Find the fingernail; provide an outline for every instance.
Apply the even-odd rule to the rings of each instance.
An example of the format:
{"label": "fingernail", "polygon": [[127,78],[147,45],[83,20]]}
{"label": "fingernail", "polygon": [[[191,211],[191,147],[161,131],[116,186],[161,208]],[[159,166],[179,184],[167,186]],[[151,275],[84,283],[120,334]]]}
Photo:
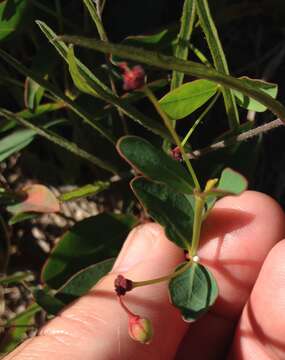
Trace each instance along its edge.
{"label": "fingernail", "polygon": [[133,267],[141,262],[146,260],[153,255],[153,252],[158,243],[161,236],[161,229],[155,224],[145,224],[147,225],[142,225],[134,229],[129,235],[115,263],[113,267],[112,272],[122,272],[129,271]]}

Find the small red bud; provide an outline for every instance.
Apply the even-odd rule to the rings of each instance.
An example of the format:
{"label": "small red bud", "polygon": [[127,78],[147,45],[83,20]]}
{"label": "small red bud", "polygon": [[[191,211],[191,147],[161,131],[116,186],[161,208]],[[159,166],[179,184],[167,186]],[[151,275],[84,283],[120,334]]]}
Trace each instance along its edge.
{"label": "small red bud", "polygon": [[118,66],[123,70],[123,89],[127,91],[131,90],[135,90],[141,88],[145,83],[145,73],[143,68],[139,65],[134,66],[131,70],[126,63],[122,63]]}
{"label": "small red bud", "polygon": [[181,152],[178,146],[174,148],[171,151],[171,155],[174,160],[180,161],[184,160],[182,158],[182,156]]}
{"label": "small red bud", "polygon": [[130,337],[134,340],[139,342],[143,344],[148,344],[152,340],[153,334],[153,329],[152,324],[150,320],[146,318],[143,318],[137,315],[130,315],[129,318],[128,328]]}
{"label": "small red bud", "polygon": [[115,288],[116,293],[118,296],[125,295],[125,293],[133,289],[133,284],[131,280],[130,279],[126,279],[124,276],[120,275],[118,275],[114,282]]}

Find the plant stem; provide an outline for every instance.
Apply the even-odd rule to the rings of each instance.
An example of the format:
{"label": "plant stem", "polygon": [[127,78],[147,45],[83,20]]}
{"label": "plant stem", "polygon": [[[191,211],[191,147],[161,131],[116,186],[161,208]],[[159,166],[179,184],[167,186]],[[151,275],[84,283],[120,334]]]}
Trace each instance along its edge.
{"label": "plant stem", "polygon": [[151,90],[147,85],[145,85],[142,90],[146,95],[149,99],[161,117],[166,127],[170,133],[174,141],[178,147],[181,153],[182,157],[185,162],[197,190],[199,191],[201,190],[200,185],[194,170],[189,160],[178,136],[176,132],[171,123],[171,121],[166,114],[162,109],[154,94]]}
{"label": "plant stem", "polygon": [[128,309],[128,308],[124,303],[122,299],[122,296],[118,296],[118,299],[120,304],[124,310],[127,314],[128,316],[133,317],[137,317],[137,315],[133,313],[133,312]]}
{"label": "plant stem", "polygon": [[201,156],[203,156],[211,152],[222,149],[229,146],[236,144],[236,143],[248,140],[254,137],[267,132],[281,126],[285,126],[283,121],[279,119],[275,119],[275,120],[247,131],[236,136],[234,136],[230,138],[213,144],[207,147],[198,150],[194,150],[193,152],[187,154],[187,156],[191,159],[195,159]]}
{"label": "plant stem", "polygon": [[133,286],[133,288],[139,287],[156,284],[162,282],[170,280],[174,278],[181,274],[185,271],[192,265],[193,261],[191,260],[189,260],[185,265],[178,270],[168,275],[157,278],[152,279],[143,281],[136,282],[132,282]]}
{"label": "plant stem", "polygon": [[199,195],[195,195],[195,207],[194,216],[193,231],[192,242],[190,252],[190,257],[196,256],[199,244],[200,238],[201,228],[203,217],[202,218],[203,213],[204,203],[204,199],[203,197]]}
{"label": "plant stem", "polygon": [[203,119],[213,106],[219,97],[220,96],[220,92],[218,92],[213,99],[206,109],[205,109],[195,122],[186,135],[181,144],[184,147],[187,142],[194,131],[198,125],[201,121]]}

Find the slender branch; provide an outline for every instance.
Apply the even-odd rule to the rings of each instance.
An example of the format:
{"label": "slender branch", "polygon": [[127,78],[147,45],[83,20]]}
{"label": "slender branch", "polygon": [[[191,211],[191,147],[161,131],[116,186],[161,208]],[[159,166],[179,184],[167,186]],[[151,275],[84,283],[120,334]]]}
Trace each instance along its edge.
{"label": "slender branch", "polygon": [[247,131],[238,135],[222,141],[220,141],[209,146],[192,152],[187,154],[190,159],[195,159],[205,155],[211,152],[222,149],[229,146],[236,144],[236,143],[248,140],[254,137],[267,132],[276,128],[284,125],[284,122],[278,118],[270,122]]}

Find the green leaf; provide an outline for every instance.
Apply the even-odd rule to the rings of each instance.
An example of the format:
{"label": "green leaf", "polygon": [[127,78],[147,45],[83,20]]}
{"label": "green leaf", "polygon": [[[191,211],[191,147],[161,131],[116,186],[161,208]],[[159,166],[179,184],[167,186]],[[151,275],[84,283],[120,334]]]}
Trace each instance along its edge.
{"label": "green leaf", "polygon": [[25,88],[24,95],[25,105],[29,110],[34,111],[36,111],[35,110],[39,104],[44,94],[44,88],[42,87],[32,79],[28,77],[25,82]]}
{"label": "green leaf", "polygon": [[83,220],[74,225],[61,239],[55,247],[43,269],[42,274],[42,278],[45,283],[52,288],[58,288],[64,284],[69,278],[77,272],[96,262],[104,260],[107,257],[112,257],[117,256],[118,252],[131,228],[136,224],[136,220],[133,216],[127,215],[119,215],[103,213]]}
{"label": "green leaf", "polygon": [[[187,60],[188,56],[190,39],[193,30],[194,22],[196,17],[195,6],[195,0],[184,0],[183,10],[182,12],[180,28],[179,34],[177,36],[177,42],[174,53],[174,56],[181,59]],[[171,85],[171,91],[181,86],[183,82],[184,74],[181,72],[173,71]]]}
{"label": "green leaf", "polygon": [[70,46],[67,53],[67,59],[69,67],[70,74],[75,85],[78,89],[84,93],[85,93],[98,97],[98,94],[94,88],[88,84],[87,80],[81,74],[78,66],[76,62],[76,59],[74,54],[74,50],[72,46]]}
{"label": "green leaf", "polygon": [[206,80],[201,79],[186,83],[168,93],[160,100],[160,104],[163,110],[169,115],[172,120],[176,120],[184,118],[192,113],[197,109],[207,102],[215,94],[218,89],[218,85],[216,83]]}
{"label": "green leaf", "polygon": [[[217,284],[213,276],[209,270],[200,264],[193,263],[192,266],[181,274],[173,278],[169,283],[169,288],[171,303],[178,308],[181,312],[183,319],[188,322],[191,322],[196,320],[208,311],[209,309],[214,303],[218,295],[218,289]],[[179,270],[186,263],[182,263],[176,270]]]}
{"label": "green leaf", "polygon": [[61,301],[49,293],[47,289],[34,289],[33,294],[34,297],[37,304],[49,314],[56,315],[61,310],[65,307],[65,303]]}
{"label": "green leaf", "polygon": [[[275,99],[277,97],[278,89],[278,85],[273,83],[266,82],[262,80],[256,79],[251,79],[247,77],[242,77],[240,78],[245,84],[250,84]],[[234,91],[234,94],[237,99],[237,101],[238,105],[249,110],[259,112],[263,112],[267,110],[267,107],[263,105],[259,102],[238,91]]]}
{"label": "green leaf", "polygon": [[0,8],[0,41],[5,39],[17,31],[20,26],[22,21],[24,20],[24,16],[28,6],[29,0],[21,0],[15,1],[11,0],[1,1]]}
{"label": "green leaf", "polygon": [[[199,21],[204,33],[206,37],[207,43],[211,53],[214,63],[216,70],[222,74],[229,75],[229,70],[227,62],[214,20],[213,20],[210,9],[208,4],[208,0],[200,0],[196,1],[196,5]],[[233,93],[227,86],[222,89],[226,111],[228,116],[230,128],[235,130],[239,128],[240,123],[238,111],[235,98]]]}
{"label": "green leaf", "polygon": [[82,118],[84,122],[97,131],[103,136],[107,139],[114,145],[115,140],[113,136],[108,132],[104,126],[102,126],[96,117],[88,113],[88,112],[73,101],[67,96],[63,93],[55,86],[40,76],[35,72],[27,68],[9,54],[0,49],[0,56],[4,61],[10,65],[20,73],[25,76],[28,76],[52,94],[59,100],[65,103],[68,107],[70,109],[81,118]]}
{"label": "green leaf", "polygon": [[34,321],[35,314],[39,312],[42,309],[38,305],[34,303],[29,306],[25,311],[17,315],[12,319],[7,321],[5,325],[6,329],[8,329],[5,334],[0,343],[0,349],[2,355],[11,351],[15,348],[23,341],[26,336],[27,331],[30,330],[30,326]]}
{"label": "green leaf", "polygon": [[179,246],[185,249],[189,248],[189,244],[191,244],[194,213],[190,202],[183,194],[175,192],[175,191],[164,184],[155,183],[144,178],[140,177],[141,178],[135,178],[131,183],[132,189],[139,200],[145,209],[151,217],[165,228],[166,236]]}
{"label": "green leaf", "polygon": [[218,191],[219,190],[235,195],[238,195],[245,191],[248,187],[248,183],[245,177],[239,173],[230,168],[226,168],[222,172],[218,187]]}
{"label": "green leaf", "polygon": [[8,135],[0,140],[0,161],[4,160],[13,154],[20,151],[21,150],[30,144],[33,140],[35,135],[35,131],[29,129],[25,129],[23,130],[18,130],[9,135]]}
{"label": "green leaf", "polygon": [[92,184],[88,184],[84,186],[71,191],[60,195],[59,200],[64,202],[69,201],[77,200],[78,199],[83,198],[97,194],[102,191],[106,189],[110,186],[110,182],[97,181],[96,183]]}
{"label": "green leaf", "polygon": [[[27,109],[25,109],[15,114],[27,120],[36,118],[40,116],[63,108],[66,105],[62,102],[55,102],[53,103],[48,103],[41,105],[37,106],[37,108],[33,111],[31,111]],[[17,122],[12,118],[1,121],[0,128],[0,132],[4,132],[13,128],[17,125]]]}
{"label": "green leaf", "polygon": [[107,42],[88,38],[73,36],[61,36],[59,39],[66,42],[105,53],[117,55],[127,59],[129,59],[142,64],[146,64],[157,67],[161,69],[172,70],[176,70],[198,78],[203,78],[217,83],[227,88],[237,90],[260,102],[280,118],[284,120],[285,118],[285,109],[282,104],[255,87],[251,84],[246,83],[241,80],[219,72],[202,64],[191,61],[188,61],[165,55],[158,52],[154,52],[130,46],[114,44]]}
{"label": "green leaf", "polygon": [[37,126],[24,119],[13,113],[5,109],[0,108],[0,115],[4,116],[7,119],[12,118],[16,121],[22,125],[29,128],[39,135],[72,153],[94,164],[95,165],[113,173],[118,172],[114,165],[106,161],[104,161],[97,157],[89,153],[81,148],[73,142],[69,141],[55,133],[50,131],[46,130],[42,127]]}
{"label": "green leaf", "polygon": [[173,159],[161,150],[153,146],[151,143],[144,139],[136,136],[125,136],[120,139],[117,145],[118,150],[121,156],[133,166],[136,170],[152,180],[165,183],[175,190],[180,191],[184,193],[191,194],[193,193],[193,184],[191,178],[181,164]]}
{"label": "green leaf", "polygon": [[56,294],[56,298],[59,299],[66,304],[68,304],[86,293],[104,276],[108,274],[111,270],[115,262],[115,258],[111,258],[92,265],[80,271],[71,277]]}
{"label": "green leaf", "polygon": [[9,221],[8,224],[11,226],[23,221],[30,220],[36,218],[41,215],[41,214],[33,212],[21,212],[23,213],[19,213],[12,216]]}
{"label": "green leaf", "polygon": [[[155,33],[148,35],[127,36],[122,42],[123,44],[133,46],[139,47],[155,51],[164,49],[171,46],[175,39],[176,35],[176,28],[167,28]],[[116,56],[111,56],[112,63],[118,63],[123,61],[123,58]]]}

